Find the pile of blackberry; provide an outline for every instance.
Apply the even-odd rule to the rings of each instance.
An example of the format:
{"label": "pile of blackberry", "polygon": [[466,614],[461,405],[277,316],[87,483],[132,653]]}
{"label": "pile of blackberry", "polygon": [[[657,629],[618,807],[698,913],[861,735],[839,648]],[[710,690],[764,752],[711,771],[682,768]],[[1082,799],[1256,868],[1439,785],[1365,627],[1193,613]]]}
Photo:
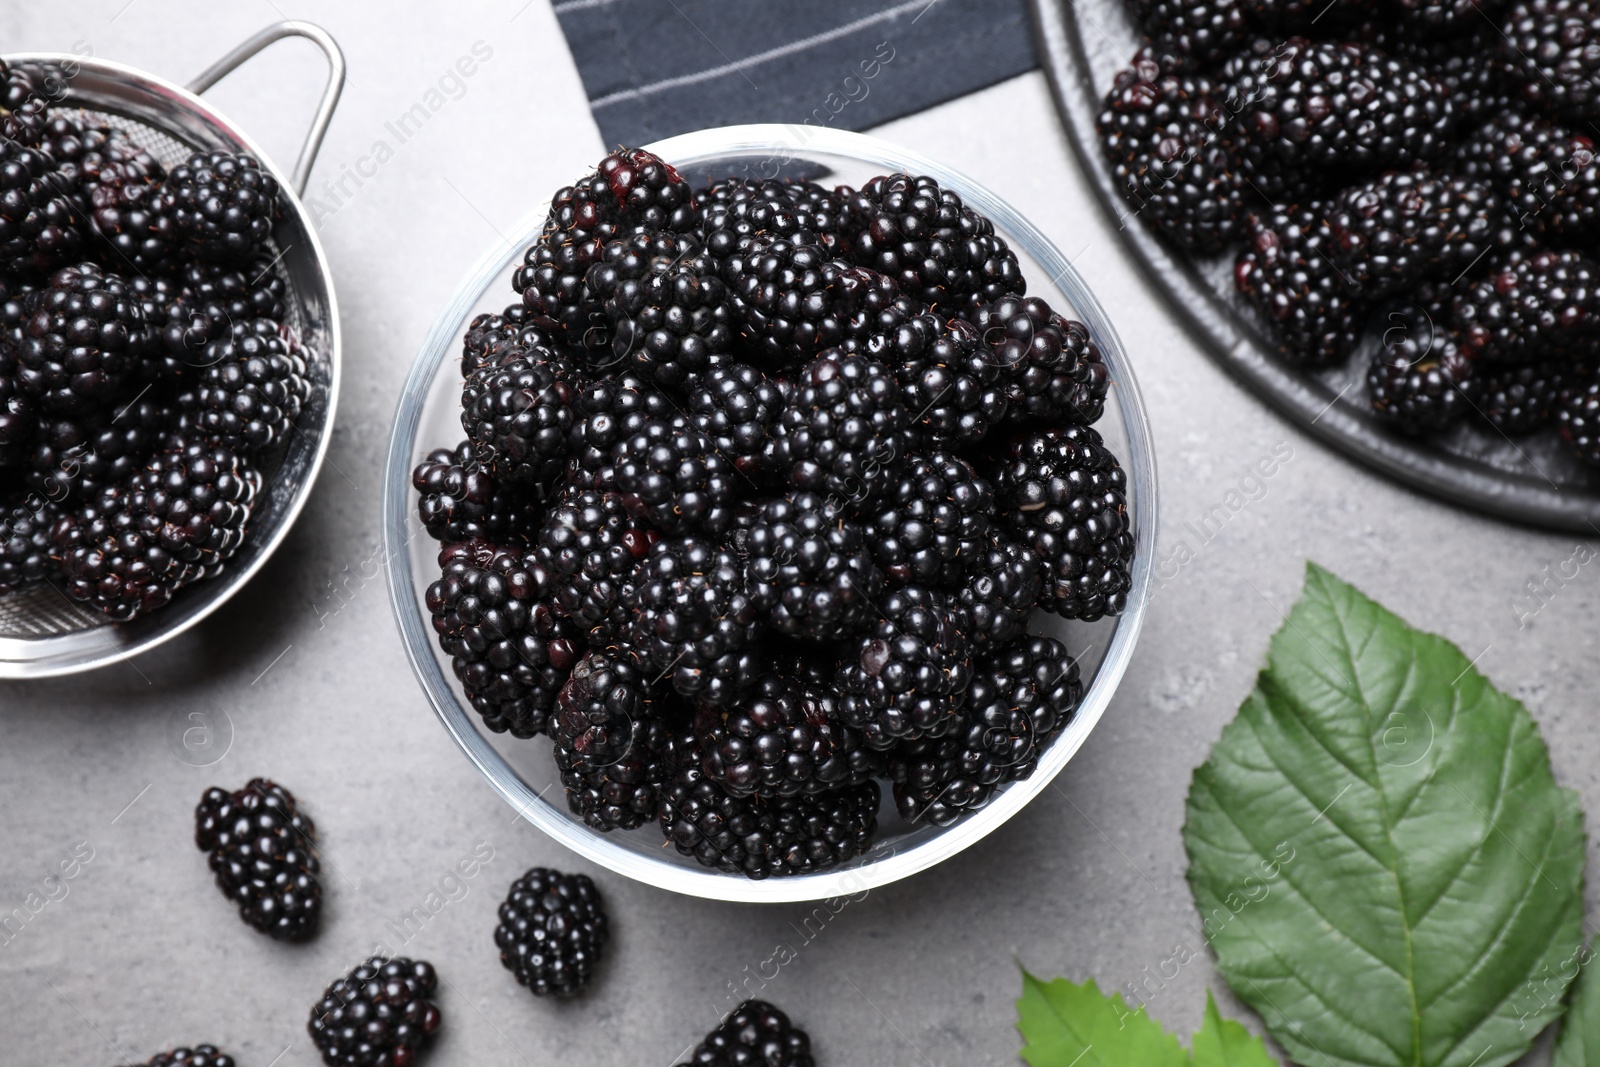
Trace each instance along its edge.
{"label": "pile of blackberry", "polygon": [[[989,221],[931,177],[897,174],[831,190],[805,181],[732,179],[696,189],[649,151],[621,149],[555,197],[547,225],[514,277],[522,301],[472,321],[463,338],[461,440],[429,452],[413,474],[421,525],[440,542],[440,575],[425,595],[441,644],[488,730],[549,737],[571,811],[602,833],[656,823],[674,849],[708,867],[759,879],[829,870],[872,847],[886,790],[906,820],[944,824],[985,806],[999,789],[1032,773],[1040,754],[1073,717],[1083,688],[1067,647],[1027,633],[1036,610],[1090,623],[1126,609],[1135,547],[1124,471],[1093,425],[1105,408],[1111,377],[1092,333],[1025,290],[1017,258]],[[559,991],[567,978],[528,978]]]}
{"label": "pile of blackberry", "polygon": [[1130,211],[1193,257],[1236,253],[1235,286],[1289,363],[1312,369],[1361,363],[1373,412],[1402,432],[1421,437],[1476,423],[1508,436],[1556,428],[1585,463],[1600,461],[1592,388],[1600,358],[1600,12],[1593,0],[1475,0],[1471,2],[1311,5],[1243,0],[1127,0],[1147,45],[1110,88],[1097,121],[1102,148]]}
{"label": "pile of blackberry", "polygon": [[[282,206],[277,181],[247,154],[197,153],[169,172],[125,131],[96,125],[58,98],[65,78],[45,68],[10,66],[5,71],[7,117],[0,132],[0,596],[44,582],[119,622],[149,613],[168,603],[181,587],[217,575],[239,550],[262,495],[263,476],[312,395],[309,354],[285,319],[285,282],[276,274],[269,238]],[[468,500],[460,522],[470,525],[476,501]]]}

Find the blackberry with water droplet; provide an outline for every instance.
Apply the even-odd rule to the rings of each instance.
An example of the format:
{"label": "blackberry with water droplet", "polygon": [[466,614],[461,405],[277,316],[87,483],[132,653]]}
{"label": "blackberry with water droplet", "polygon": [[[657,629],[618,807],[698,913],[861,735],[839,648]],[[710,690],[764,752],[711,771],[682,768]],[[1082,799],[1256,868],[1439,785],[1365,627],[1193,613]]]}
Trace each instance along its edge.
{"label": "blackberry with water droplet", "polygon": [[266,778],[254,778],[242,789],[232,792],[215,787],[207,790],[196,809],[196,845],[205,854],[222,894],[238,906],[240,917],[256,930],[281,940],[302,940],[315,932],[321,908],[320,865],[314,849],[316,833],[313,821],[299,809],[292,793]]}
{"label": "blackberry with water droplet", "polygon": [[776,457],[794,487],[854,501],[868,500],[891,487],[910,440],[911,413],[905,408],[902,390],[890,370],[872,359],[835,351],[818,358],[800,374],[781,422],[783,433]]}
{"label": "blackberry with water droplet", "polygon": [[587,490],[568,493],[553,507],[536,534],[536,550],[560,610],[598,645],[618,640],[626,630],[634,587],[633,573],[659,535],[639,522],[628,510],[619,494]]}
{"label": "blackberry with water droplet", "polygon": [[860,510],[871,552],[891,585],[956,586],[986,541],[995,504],[993,488],[968,461],[950,452],[934,452],[909,456],[890,491]]}
{"label": "blackberry with water droplet", "polygon": [[693,723],[702,772],[732,796],[790,796],[815,793],[865,782],[878,770],[878,756],[866,747],[860,733],[844,724],[839,714],[837,697],[827,676],[807,678],[805,672],[774,671],[763,675],[749,693],[727,708],[703,707]]}
{"label": "blackberry with water droplet", "polygon": [[755,644],[760,632],[757,609],[747,590],[745,576],[734,553],[698,536],[657,541],[636,575],[636,599],[628,643],[645,657],[650,667],[683,696],[722,706],[754,684],[761,661]]}
{"label": "blackberry with water droplet", "polygon": [[1015,424],[1041,421],[1053,424],[1096,422],[1102,413],[1111,378],[1100,351],[1085,325],[1054,312],[1045,301],[1036,297],[1006,297],[978,310],[972,320],[1004,380],[1008,405],[1007,420]]}
{"label": "blackberry with water droplet", "polygon": [[861,732],[868,746],[882,751],[901,740],[945,735],[957,727],[970,681],[970,621],[959,603],[943,593],[916,586],[892,590],[882,601],[883,614],[870,631],[843,644],[837,675],[841,719]]}
{"label": "blackberry with water droplet", "polygon": [[874,603],[881,593],[884,576],[874,563],[867,533],[845,513],[818,495],[800,492],[766,502],[749,529],[745,543],[751,598],[774,632],[814,640],[834,640],[862,629],[875,615]]}
{"label": "blackberry with water droplet", "polygon": [[563,473],[574,421],[573,403],[576,393],[575,386],[560,374],[561,368],[553,354],[541,349],[505,350],[499,363],[476,370],[463,382],[461,423],[476,452],[497,476],[507,482],[531,487],[548,486]]}
{"label": "blackberry with water droplet", "polygon": [[562,873],[551,869],[535,867],[525,872],[511,887],[500,908],[495,937],[502,964],[535,996],[572,997],[588,986],[609,936],[608,918],[598,889],[586,875]]}
{"label": "blackberry with water droplet", "polygon": [[478,457],[470,441],[463,441],[454,449],[435,449],[413,470],[412,485],[418,494],[418,516],[430,536],[439,541],[450,544],[479,538],[498,545],[511,545],[532,540],[544,509],[526,492],[501,483]]}
{"label": "blackberry with water droplet", "polygon": [[311,1011],[306,1029],[328,1067],[412,1067],[420,1048],[439,1029],[441,1012],[432,999],[438,980],[433,966],[425,961],[375,955],[331,984]]}

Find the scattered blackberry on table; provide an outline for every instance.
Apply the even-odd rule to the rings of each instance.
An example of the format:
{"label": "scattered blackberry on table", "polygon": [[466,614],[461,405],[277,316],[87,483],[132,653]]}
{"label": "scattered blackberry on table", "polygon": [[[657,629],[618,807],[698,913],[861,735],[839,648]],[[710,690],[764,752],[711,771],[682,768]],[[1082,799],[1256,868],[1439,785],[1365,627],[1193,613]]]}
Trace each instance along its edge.
{"label": "scattered blackberry on table", "polygon": [[932,445],[957,445],[978,443],[1007,415],[1011,382],[1004,380],[1005,370],[985,343],[978,328],[962,319],[944,319],[931,312],[909,319],[867,347],[869,353],[890,367],[901,386],[904,405],[911,415],[914,433]]}
{"label": "scattered blackberry on table", "polygon": [[845,643],[837,674],[841,720],[861,732],[868,746],[882,750],[901,740],[943,735],[955,729],[967,696],[971,667],[970,622],[959,602],[943,593],[915,586],[893,590],[884,598],[882,616],[868,633]]}
{"label": "scattered blackberry on table", "polygon": [[794,1025],[782,1011],[764,1001],[748,1000],[743,1002],[695,1048],[688,1061],[678,1067],[764,1067],[814,1067],[809,1038],[805,1031]]}
{"label": "scattered blackberry on table", "polygon": [[127,388],[147,351],[148,337],[141,308],[121,276],[104,273],[91,262],[60,270],[51,277],[49,287],[30,295],[26,303],[28,314],[17,359],[17,382],[22,391],[35,398],[43,410],[80,416],[108,408],[117,398],[138,392]]}
{"label": "scattered blackberry on table", "polygon": [[1372,408],[1384,419],[1411,433],[1426,433],[1441,429],[1477,409],[1480,387],[1473,362],[1466,356],[1456,338],[1445,327],[1432,323],[1416,308],[1402,314],[1400,322],[1385,333],[1384,343],[1374,352],[1367,377]]}
{"label": "scattered blackberry on table", "polygon": [[193,427],[212,438],[249,453],[262,453],[285,441],[312,395],[307,362],[298,347],[271,318],[237,321],[227,333],[210,342],[204,351],[204,367],[196,372],[194,386],[179,401]]}
{"label": "scattered blackberry on table", "polygon": [[596,831],[631,830],[656,820],[661,789],[674,772],[677,762],[675,728],[670,714],[644,719],[632,733],[628,748],[615,761],[599,767],[558,744],[553,751],[570,810]]}
{"label": "scattered blackberry on table", "polygon": [[474,371],[463,383],[461,423],[476,452],[497,476],[509,483],[533,487],[548,485],[563,472],[574,421],[573,404],[576,388],[563,376],[548,351],[537,349],[505,350],[499,363]]}
{"label": "scattered blackberry on table", "polygon": [[877,755],[866,747],[859,732],[843,724],[829,678],[773,672],[763,675],[749,693],[727,708],[703,707],[694,720],[694,733],[702,772],[732,796],[789,796],[815,793],[864,782],[879,770]]}
{"label": "scattered blackberry on table", "polygon": [[427,589],[425,599],[442,649],[452,657],[452,668],[488,729],[525,738],[544,732],[557,696],[582,653],[579,635],[562,620],[551,601],[545,574],[522,553],[477,541],[445,546],[440,553],[442,576]]}
{"label": "scattered blackberry on table", "polygon": [[1515,256],[1497,264],[1488,275],[1458,293],[1454,307],[1454,323],[1468,357],[1492,362],[1523,363],[1559,356],[1580,357],[1596,355],[1600,345],[1600,266],[1583,253],[1544,251],[1525,256]]}
{"label": "scattered blackberry on table", "polygon": [[664,533],[700,531],[716,534],[725,531],[731,522],[733,500],[739,488],[740,477],[729,460],[718,452],[713,441],[694,427],[675,420],[671,423],[651,422],[617,443],[612,452],[615,486],[627,507]]}
{"label": "scattered blackberry on table", "polygon": [[582,874],[566,874],[537,866],[524,873],[510,888],[506,899],[500,906],[495,938],[503,965],[536,996],[570,997],[582,991],[591,979],[609,935],[608,920],[601,896],[591,879]]}
{"label": "scattered blackberry on table", "polygon": [[80,211],[69,196],[70,187],[52,171],[49,158],[7,137],[0,139],[0,266],[14,276],[51,268],[73,257],[81,249]]}
{"label": "scattered blackberry on table", "polygon": [[53,572],[50,532],[60,513],[59,506],[47,499],[31,499],[25,497],[14,506],[0,507],[0,595],[43,580]]}
{"label": "scattered blackberry on table", "polygon": [[949,452],[934,452],[908,457],[891,490],[860,509],[872,554],[891,585],[920,584],[934,586],[956,586],[985,543],[995,505],[993,488],[966,459]]}
{"label": "scattered blackberry on table", "polygon": [[349,973],[333,982],[312,1009],[306,1029],[328,1067],[412,1067],[420,1048],[441,1024],[441,1011],[431,999],[438,983],[434,967],[425,961],[377,955],[353,968]]}
{"label": "scattered blackberry on table", "polygon": [[[590,269],[590,286],[605,295],[603,307],[612,328],[612,354],[619,360],[629,360],[639,372],[664,387],[683,389],[702,373],[730,360],[734,334],[725,286],[718,273],[718,265],[710,254],[701,249],[669,258],[655,258],[637,254],[621,256],[614,265],[610,260]],[[594,282],[596,273],[612,269],[618,274],[604,290]]]}
{"label": "scattered blackberry on table", "polygon": [[645,657],[651,677],[662,676],[683,696],[718,705],[729,703],[755,681],[759,661],[755,645],[760,631],[757,608],[746,588],[746,579],[734,553],[705,539],[694,536],[657,541],[636,574],[635,612],[627,642]]}
{"label": "scattered blackberry on table", "polygon": [[972,320],[1005,382],[1008,422],[1093,423],[1101,416],[1110,383],[1109,371],[1086,326],[1054,312],[1045,301],[1036,297],[1005,297],[976,311]]}
{"label": "scattered blackberry on table", "polygon": [[1506,11],[1499,54],[1524,100],[1579,123],[1590,123],[1600,120],[1600,12],[1591,0],[1519,0]]}
{"label": "scattered blackberry on table", "polygon": [[1591,374],[1583,376],[1562,390],[1554,405],[1554,411],[1560,435],[1582,461],[1591,466],[1600,466],[1600,381]]}
{"label": "scattered blackberry on table", "polygon": [[1600,152],[1593,137],[1530,115],[1514,113],[1494,117],[1457,149],[1455,164],[1466,174],[1492,183],[1508,201],[1516,226],[1560,241],[1591,242],[1600,237]]}
{"label": "scattered blackberry on table", "polygon": [[1001,522],[1042,561],[1044,586],[1038,606],[1062,617],[1089,620],[1123,613],[1131,585],[1130,565],[1135,549],[1127,507],[1125,473],[1096,431],[1087,426],[1032,431],[1013,438],[1003,456],[996,484]]}
{"label": "scattered blackberry on table", "polygon": [[478,459],[471,441],[463,441],[454,449],[435,449],[413,470],[412,485],[419,495],[418,515],[429,535],[440,542],[453,543],[476,539],[507,546],[527,539],[537,524],[542,509],[526,493],[504,485]]}
{"label": "scattered blackberry on table", "polygon": [[231,792],[214,786],[206,791],[196,809],[196,846],[206,854],[219,888],[228,899],[237,904],[241,918],[256,930],[282,940],[301,940],[315,932],[321,907],[320,865],[314,849],[316,830],[311,818],[300,811],[291,792],[269,779],[253,778],[244,788]]}
{"label": "scattered blackberry on table", "polygon": [[688,394],[687,408],[692,424],[711,439],[718,453],[730,461],[737,472],[753,483],[763,481],[775,473],[773,457],[774,437],[787,397],[785,383],[767,378],[756,367],[734,363],[713,370],[701,377]]}
{"label": "scattered blackberry on table", "polygon": [[837,506],[815,494],[800,492],[766,502],[749,529],[746,544],[746,564],[752,601],[775,633],[821,641],[834,640],[863,628],[875,614],[874,603],[881,593],[884,578],[872,559],[868,533]]}
{"label": "scattered blackberry on table", "polygon": [[882,789],[875,780],[821,793],[774,798],[732,796],[693,762],[682,765],[672,782],[661,791],[658,818],[666,838],[681,854],[692,857],[703,866],[758,879],[826,871],[866,851],[875,836]]}
{"label": "scattered blackberry on table", "polygon": [[[516,348],[545,350],[555,356],[564,344],[562,330],[554,320],[535,314],[521,303],[507,306],[500,314],[486,313],[475,316],[463,337],[462,364],[463,378],[496,361],[502,350]],[[574,373],[570,367],[563,367],[568,377]]]}
{"label": "scattered blackberry on table", "polygon": [[1154,42],[1156,51],[1170,52],[1189,58],[1201,65],[1217,63],[1231,55],[1250,33],[1242,0],[1129,0],[1128,6],[1146,37]]}
{"label": "scattered blackberry on table", "polygon": [[1558,396],[1576,376],[1572,365],[1561,360],[1498,368],[1478,368],[1477,373],[1481,394],[1479,405],[1483,415],[1497,430],[1509,435],[1524,434],[1548,425]]}
{"label": "scattered blackberry on table", "polygon": [[232,1056],[222,1053],[215,1045],[203,1044],[190,1047],[180,1047],[156,1055],[138,1067],[235,1067],[235,1062]]}
{"label": "scattered blackberry on table", "polygon": [[274,222],[279,215],[277,182],[252,155],[222,152],[196,152],[168,174],[162,192],[175,229],[198,258],[227,263],[246,263],[270,239]]}
{"label": "scattered blackberry on table", "polygon": [[560,610],[598,645],[619,639],[626,630],[634,588],[634,572],[660,534],[643,525],[630,514],[620,495],[582,489],[564,496],[549,512],[536,536],[536,550]]}
{"label": "scattered blackberry on table", "polygon": [[1029,549],[1002,536],[994,535],[984,548],[970,556],[966,565],[967,575],[958,592],[958,598],[971,624],[968,632],[975,654],[1002,647],[1022,634],[1043,590],[1040,562]]}
{"label": "scattered blackberry on table", "polygon": [[555,745],[567,754],[563,768],[582,772],[608,767],[622,758],[632,744],[634,732],[654,714],[651,704],[650,681],[639,658],[630,648],[613,646],[588,652],[573,669],[557,698],[549,729]]}
{"label": "scattered blackberry on table", "polygon": [[782,433],[776,459],[795,487],[852,501],[866,500],[890,488],[909,443],[912,413],[906,409],[899,384],[886,366],[865,357],[832,350],[817,359],[800,374],[781,421]]}
{"label": "scattered blackberry on table", "polygon": [[1077,663],[1060,642],[1048,637],[1028,636],[997,650],[974,674],[960,726],[948,736],[906,742],[888,755],[888,769],[898,810],[909,822],[948,826],[963,815],[987,806],[998,786],[1030,777],[1044,748],[1064,729],[1077,709],[1083,690]]}
{"label": "scattered blackberry on table", "polygon": [[1356,295],[1332,259],[1336,238],[1323,210],[1315,206],[1250,216],[1246,246],[1235,264],[1235,286],[1265,320],[1282,354],[1294,362],[1312,366],[1326,365],[1350,355],[1359,344],[1367,313],[1367,301]]}

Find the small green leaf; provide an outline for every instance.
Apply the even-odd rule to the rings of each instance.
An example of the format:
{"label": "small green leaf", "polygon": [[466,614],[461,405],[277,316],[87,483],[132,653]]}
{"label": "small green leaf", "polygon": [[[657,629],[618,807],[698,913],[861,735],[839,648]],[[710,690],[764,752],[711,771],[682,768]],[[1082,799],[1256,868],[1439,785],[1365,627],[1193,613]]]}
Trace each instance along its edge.
{"label": "small green leaf", "polygon": [[1553,1067],[1600,1067],[1600,978],[1596,977],[1592,959],[1594,948],[1592,944],[1588,949],[1575,953],[1556,973],[1569,973],[1581,967],[1581,972],[1572,991],[1571,999],[1553,1055]]}
{"label": "small green leaf", "polygon": [[1192,1067],[1278,1067],[1267,1051],[1264,1042],[1250,1033],[1244,1026],[1232,1020],[1222,1019],[1208,989],[1206,1011],[1202,1027],[1192,1038]]}
{"label": "small green leaf", "polygon": [[1185,1067],[1189,1058],[1175,1039],[1141,1009],[1130,1010],[1119,993],[1103,996],[1092,978],[1080,986],[1058,978],[1046,984],[1025,971],[1023,995],[1018,1002],[1018,1027],[1026,1042],[1021,1056],[1033,1067]]}
{"label": "small green leaf", "polygon": [[1578,798],[1554,783],[1545,746],[1524,707],[1491,686],[1453,644],[1417,630],[1322,569],[1310,564],[1302,598],[1272,641],[1266,669],[1191,784],[1184,835],[1190,859],[1189,879],[1222,975],[1296,1062],[1311,1067],[1498,1067],[1519,1058],[1561,1009],[1561,965],[1580,947],[1584,837]]}

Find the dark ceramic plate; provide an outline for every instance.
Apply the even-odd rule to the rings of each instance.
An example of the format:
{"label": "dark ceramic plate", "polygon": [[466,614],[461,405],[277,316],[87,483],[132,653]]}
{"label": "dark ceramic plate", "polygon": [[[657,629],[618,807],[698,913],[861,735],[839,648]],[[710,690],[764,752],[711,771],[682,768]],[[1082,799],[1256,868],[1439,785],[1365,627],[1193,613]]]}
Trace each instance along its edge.
{"label": "dark ceramic plate", "polygon": [[[1481,419],[1471,419],[1438,436],[1420,440],[1392,431],[1370,411],[1364,371],[1372,348],[1364,347],[1344,366],[1314,372],[1292,367],[1278,358],[1262,322],[1232,289],[1232,255],[1198,260],[1168,244],[1129,211],[1100,152],[1094,122],[1101,98],[1138,47],[1138,38],[1121,0],[1031,0],[1039,56],[1049,76],[1058,110],[1081,163],[1099,199],[1147,275],[1194,332],[1210,356],[1284,416],[1337,449],[1400,482],[1452,502],[1508,520],[1572,530],[1595,531],[1600,522],[1600,476],[1581,465],[1552,430],[1510,439]],[[1376,345],[1377,331],[1370,331],[1366,346]]]}

